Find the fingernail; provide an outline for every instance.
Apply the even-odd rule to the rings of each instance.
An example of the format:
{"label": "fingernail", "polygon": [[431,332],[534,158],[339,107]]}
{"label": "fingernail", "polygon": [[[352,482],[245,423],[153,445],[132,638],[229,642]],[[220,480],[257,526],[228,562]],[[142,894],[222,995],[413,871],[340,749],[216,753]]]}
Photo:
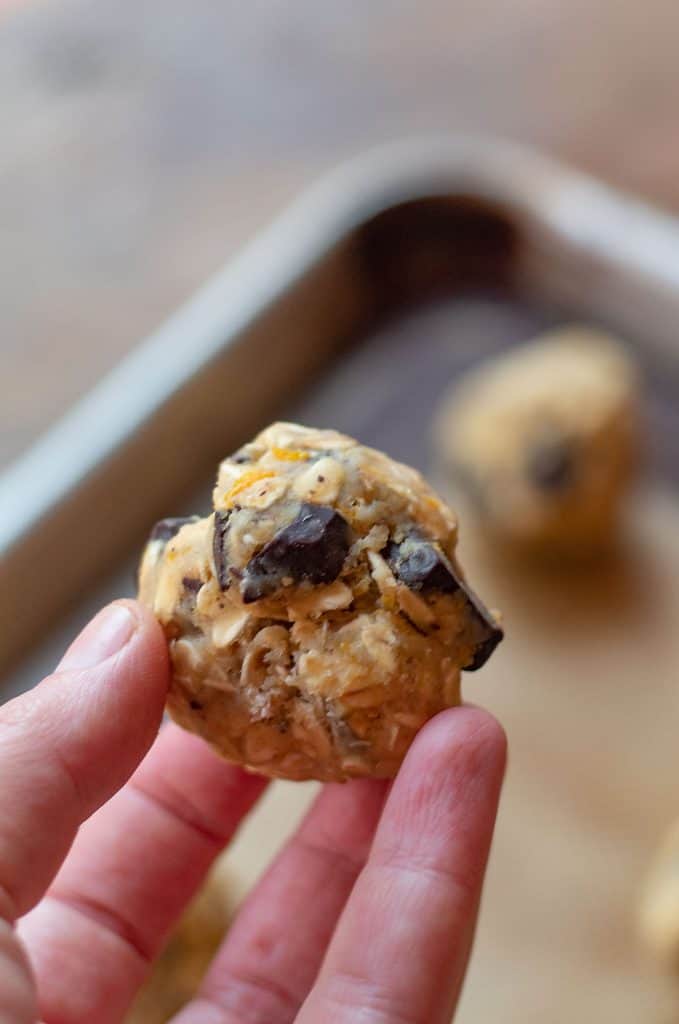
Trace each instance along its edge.
{"label": "fingernail", "polygon": [[128,641],[136,626],[136,620],[129,608],[122,604],[111,604],[98,613],[87,625],[68,649],[58,666],[60,670],[84,669],[93,667],[119,651]]}

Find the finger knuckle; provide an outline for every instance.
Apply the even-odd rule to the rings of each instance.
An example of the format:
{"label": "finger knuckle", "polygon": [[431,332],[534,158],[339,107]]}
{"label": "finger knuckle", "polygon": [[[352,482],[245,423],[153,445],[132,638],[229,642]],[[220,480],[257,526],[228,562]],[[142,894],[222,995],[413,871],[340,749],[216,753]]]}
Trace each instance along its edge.
{"label": "finger knuckle", "polygon": [[205,996],[211,1003],[219,1008],[223,1015],[223,1024],[271,1024],[272,1020],[279,1024],[287,1024],[293,1022],[299,1009],[299,1000],[283,984],[265,976],[235,972],[220,973],[219,981],[212,984],[205,992]]}

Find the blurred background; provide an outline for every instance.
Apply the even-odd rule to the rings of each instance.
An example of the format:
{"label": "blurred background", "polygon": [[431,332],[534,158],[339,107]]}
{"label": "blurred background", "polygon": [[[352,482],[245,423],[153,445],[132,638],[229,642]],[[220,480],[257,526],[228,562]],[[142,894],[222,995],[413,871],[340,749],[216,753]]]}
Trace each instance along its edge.
{"label": "blurred background", "polygon": [[[671,209],[679,207],[679,137],[677,133],[679,6],[676,1],[513,0],[504,4],[452,0],[315,2],[180,0],[0,0],[0,299],[4,318],[0,396],[0,468],[8,463],[306,186],[340,162],[382,142],[422,134],[483,133],[518,139]],[[618,561],[582,574],[554,571],[532,577],[488,558],[484,543],[463,537],[463,560],[480,592],[507,612],[508,638],[496,660],[464,692],[495,710],[509,730],[513,753],[491,864],[477,947],[458,1020],[569,1024],[577,1021],[678,1024],[679,988],[641,954],[635,921],[640,887],[658,839],[679,809],[676,751],[679,584],[679,517],[676,490],[657,480],[634,509],[631,542]],[[530,336],[571,313],[472,299],[389,324],[290,411],[306,423],[329,421],[424,467],[432,400],[462,363]],[[225,866],[229,913],[309,800],[310,788],[278,783]],[[103,580],[20,668],[16,690],[37,680],[90,610],[112,595],[133,590],[136,549],[114,577]],[[440,359],[427,370],[427,395],[412,415],[412,381],[401,369],[411,364],[413,340]],[[654,419],[657,450],[671,449],[657,424],[677,422],[674,390],[674,418]],[[185,952],[183,938],[170,952],[170,977]],[[393,389],[389,418],[372,397]],[[134,1024],[165,1020],[144,1005]],[[173,993],[166,974],[151,1001]],[[181,512],[208,508],[205,493]]]}
{"label": "blurred background", "polygon": [[428,132],[492,132],[534,143],[604,177],[669,205],[679,202],[679,150],[676,127],[678,5],[672,0],[603,0],[595,6],[582,0],[513,0],[505,4],[435,0],[423,3],[348,0],[337,4],[251,0],[247,5],[209,0],[144,0],[132,6],[109,0],[1,0],[0,5],[0,297],[3,313],[3,371],[0,377],[0,465],[22,451],[39,432],[311,180],[342,159],[383,140]]}

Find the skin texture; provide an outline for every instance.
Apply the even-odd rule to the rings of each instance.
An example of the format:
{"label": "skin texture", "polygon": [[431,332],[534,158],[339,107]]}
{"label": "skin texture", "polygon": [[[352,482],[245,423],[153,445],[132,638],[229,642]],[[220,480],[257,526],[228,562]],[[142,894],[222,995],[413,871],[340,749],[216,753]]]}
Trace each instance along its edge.
{"label": "skin texture", "polygon": [[[171,725],[158,732],[168,683],[166,647],[159,626],[134,602],[119,602],[103,610],[72,645],[55,673],[29,693],[0,708],[0,988],[0,1024],[118,1024],[173,923],[267,783],[216,756],[202,741]],[[501,729],[487,713],[468,706],[443,711],[421,730],[393,784],[370,779],[325,786],[299,828],[248,899],[217,956],[196,999],[175,1018],[176,1024],[275,1024],[283,1022],[344,1024],[444,1024],[454,1010],[469,953],[505,763],[505,740]]]}

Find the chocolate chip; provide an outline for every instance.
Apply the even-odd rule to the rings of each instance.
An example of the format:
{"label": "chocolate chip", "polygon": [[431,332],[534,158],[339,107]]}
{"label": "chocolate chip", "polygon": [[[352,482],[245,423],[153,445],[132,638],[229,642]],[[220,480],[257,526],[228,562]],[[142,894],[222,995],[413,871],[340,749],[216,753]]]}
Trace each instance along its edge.
{"label": "chocolate chip", "polygon": [[189,703],[191,710],[202,710],[202,705],[199,701],[194,699],[190,699]]}
{"label": "chocolate chip", "polygon": [[461,586],[448,559],[436,544],[411,536],[400,544],[390,543],[383,553],[395,576],[410,589],[415,591],[453,593]]}
{"label": "chocolate chip", "polygon": [[495,627],[484,640],[481,640],[477,645],[471,662],[465,666],[463,666],[463,670],[469,672],[478,670],[485,664],[503,638],[504,634],[500,627]]}
{"label": "chocolate chip", "polygon": [[228,530],[228,526],[230,515],[230,511],[215,511],[214,516],[213,541],[213,555],[216,577],[221,590],[226,590],[229,582],[228,575],[228,567],[225,546],[226,537]]}
{"label": "chocolate chip", "polygon": [[182,579],[183,587],[188,591],[195,594],[199,591],[203,584],[200,578],[185,576]]}
{"label": "chocolate chip", "polygon": [[560,434],[550,432],[534,441],[528,451],[526,461],[526,473],[531,482],[540,490],[548,492],[556,492],[565,490],[572,484],[576,466],[575,455],[572,444]]}
{"label": "chocolate chip", "polygon": [[327,506],[304,503],[295,519],[281,530],[251,558],[246,568],[240,592],[245,603],[250,603],[274,592],[287,576],[295,582],[306,580],[314,584],[330,583],[339,575],[350,545],[349,527],[343,517],[334,509]]}
{"label": "chocolate chip", "polygon": [[156,523],[151,532],[148,541],[161,540],[166,543],[176,535],[182,526],[189,523],[198,522],[199,516],[190,516],[188,517],[183,517],[165,518]]}
{"label": "chocolate chip", "polygon": [[445,593],[454,593],[459,590],[463,592],[474,635],[474,654],[469,664],[462,666],[466,671],[475,671],[486,662],[504,635],[491,614],[467,583],[458,576],[452,564],[436,542],[428,541],[413,535],[398,544],[391,542],[383,553],[395,576],[411,590],[426,593],[436,592]]}
{"label": "chocolate chip", "polygon": [[480,599],[466,583],[461,586],[465,593],[474,631],[474,651],[471,661],[462,667],[465,671],[475,671],[481,668],[490,657],[495,649],[504,637],[504,632]]}

